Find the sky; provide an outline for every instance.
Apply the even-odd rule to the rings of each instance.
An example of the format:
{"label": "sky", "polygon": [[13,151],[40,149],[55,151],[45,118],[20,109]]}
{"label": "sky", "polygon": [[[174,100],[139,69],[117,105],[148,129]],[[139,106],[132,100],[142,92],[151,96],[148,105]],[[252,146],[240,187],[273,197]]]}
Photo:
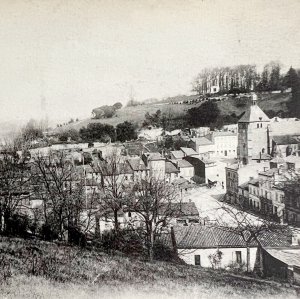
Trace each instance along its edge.
{"label": "sky", "polygon": [[0,57],[1,61],[0,80],[0,121],[40,118],[47,112],[51,121],[89,117],[93,108],[120,101],[125,105],[131,93],[138,100],[171,96],[191,93],[191,82],[203,68],[208,67],[254,63],[260,68],[271,60],[280,60],[285,67],[300,67],[300,0],[294,0],[170,0],[37,0],[0,0]]}

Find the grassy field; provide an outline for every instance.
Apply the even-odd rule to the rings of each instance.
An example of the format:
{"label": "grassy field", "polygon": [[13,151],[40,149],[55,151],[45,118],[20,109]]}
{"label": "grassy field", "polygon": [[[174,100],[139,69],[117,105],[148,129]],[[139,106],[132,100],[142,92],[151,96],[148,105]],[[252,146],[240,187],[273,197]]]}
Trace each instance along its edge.
{"label": "grassy field", "polygon": [[[91,250],[84,250],[72,247],[37,241],[27,241],[16,239],[0,238],[0,266],[1,270],[0,279],[0,298],[137,298],[267,298],[296,298],[295,289],[276,283],[270,283],[262,281],[252,281],[244,277],[236,277],[227,272],[162,262],[147,262],[118,255],[113,256]],[[8,278],[4,279],[5,274]]]}
{"label": "grassy field", "polygon": [[[125,107],[118,111],[114,117],[107,119],[100,119],[98,120],[89,118],[60,128],[56,128],[55,131],[66,130],[70,128],[74,128],[78,130],[82,127],[86,127],[90,123],[106,123],[114,126],[125,121],[136,123],[140,126],[144,120],[145,113],[148,112],[151,114],[155,112],[159,109],[164,113],[169,114],[174,117],[184,115],[188,109],[200,105],[199,103],[191,105],[187,104],[176,104],[172,105],[164,102],[159,103],[149,104],[132,107]],[[289,94],[263,94],[258,96],[259,101],[258,104],[263,110],[286,111],[286,103],[289,98]],[[225,101],[217,102],[219,108],[224,116],[233,113],[239,115],[246,110],[251,103],[250,99],[246,107],[236,107],[234,99],[229,99]],[[182,100],[191,99],[195,98],[195,96],[188,97],[182,97]],[[174,100],[181,101],[181,97],[175,97]],[[168,100],[171,101],[172,97]]]}

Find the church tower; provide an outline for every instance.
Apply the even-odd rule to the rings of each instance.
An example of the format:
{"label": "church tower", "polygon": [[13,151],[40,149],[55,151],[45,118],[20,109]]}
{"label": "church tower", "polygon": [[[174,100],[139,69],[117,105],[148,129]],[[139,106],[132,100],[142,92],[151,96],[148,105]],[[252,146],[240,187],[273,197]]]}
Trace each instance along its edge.
{"label": "church tower", "polygon": [[248,110],[244,114],[238,122],[238,144],[237,153],[238,159],[241,163],[245,165],[251,163],[253,157],[257,157],[261,154],[268,154],[268,128],[270,121],[268,117],[261,109],[257,104],[257,95],[252,93],[252,103]]}

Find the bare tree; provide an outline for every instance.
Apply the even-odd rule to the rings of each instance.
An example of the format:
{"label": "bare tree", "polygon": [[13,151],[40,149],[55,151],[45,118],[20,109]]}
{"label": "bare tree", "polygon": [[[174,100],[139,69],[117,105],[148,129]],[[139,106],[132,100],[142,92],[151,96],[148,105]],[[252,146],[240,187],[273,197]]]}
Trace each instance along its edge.
{"label": "bare tree", "polygon": [[245,206],[241,201],[238,205],[232,206],[228,204],[222,204],[220,208],[224,213],[222,219],[218,219],[219,225],[224,228],[224,230],[230,231],[240,235],[245,242],[247,247],[247,257],[246,262],[247,272],[251,271],[250,270],[250,248],[251,244],[260,244],[260,238],[267,233],[288,234],[287,227],[273,221],[271,217],[267,216],[263,218],[259,218],[251,214],[244,208]]}
{"label": "bare tree", "polygon": [[22,206],[22,202],[28,198],[30,194],[30,185],[31,175],[30,170],[28,166],[28,161],[20,156],[17,152],[16,148],[11,144],[6,144],[0,154],[0,231],[8,232],[9,228],[9,221],[12,216],[17,213],[18,209]]}
{"label": "bare tree", "polygon": [[37,155],[32,164],[32,171],[34,178],[32,183],[34,188],[33,192],[36,199],[42,199],[45,223],[58,232],[60,238],[63,239],[66,230],[68,233],[68,240],[72,242],[72,232],[80,232],[82,228],[81,217],[83,212],[86,207],[84,192],[84,179],[82,175],[76,171],[74,164],[70,161],[62,151],[55,152],[51,152],[48,156]]}
{"label": "bare tree", "polygon": [[118,215],[126,202],[128,194],[130,193],[130,189],[131,173],[128,166],[127,162],[116,152],[118,151],[114,151],[102,161],[100,161],[95,165],[93,166],[94,172],[100,176],[100,181],[99,188],[101,192],[99,201],[102,209],[111,211],[113,214],[114,228],[117,235],[120,229],[119,224]]}
{"label": "bare tree", "polygon": [[169,224],[171,219],[180,211],[180,197],[176,189],[171,185],[162,180],[153,177],[149,177],[142,180],[137,181],[133,190],[131,202],[129,206],[130,211],[136,214],[143,230],[146,245],[148,252],[148,256],[150,260],[153,260],[155,239],[164,228]]}

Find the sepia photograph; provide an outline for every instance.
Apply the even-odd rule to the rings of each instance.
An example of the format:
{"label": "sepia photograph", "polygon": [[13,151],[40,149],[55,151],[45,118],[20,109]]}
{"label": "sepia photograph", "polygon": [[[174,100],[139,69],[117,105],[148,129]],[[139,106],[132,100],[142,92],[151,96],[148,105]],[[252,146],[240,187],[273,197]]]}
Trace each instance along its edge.
{"label": "sepia photograph", "polygon": [[297,299],[300,294],[300,0],[0,0],[0,284],[0,299],[211,299],[237,298],[250,299]]}

